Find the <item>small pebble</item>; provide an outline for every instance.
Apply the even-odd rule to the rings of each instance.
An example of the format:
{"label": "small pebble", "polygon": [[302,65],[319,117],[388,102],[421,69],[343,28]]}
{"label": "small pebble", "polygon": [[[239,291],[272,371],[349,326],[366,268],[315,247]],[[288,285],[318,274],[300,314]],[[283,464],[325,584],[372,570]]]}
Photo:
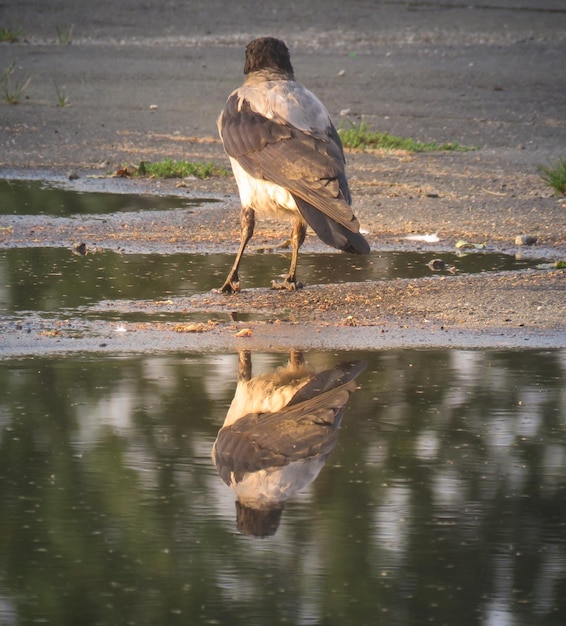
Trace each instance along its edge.
{"label": "small pebble", "polygon": [[434,271],[438,271],[442,270],[446,268],[446,263],[441,259],[433,259],[428,263],[428,267],[432,270]]}
{"label": "small pebble", "polygon": [[526,245],[528,246],[536,244],[537,240],[537,236],[524,235],[520,235],[515,238],[515,244],[518,245]]}

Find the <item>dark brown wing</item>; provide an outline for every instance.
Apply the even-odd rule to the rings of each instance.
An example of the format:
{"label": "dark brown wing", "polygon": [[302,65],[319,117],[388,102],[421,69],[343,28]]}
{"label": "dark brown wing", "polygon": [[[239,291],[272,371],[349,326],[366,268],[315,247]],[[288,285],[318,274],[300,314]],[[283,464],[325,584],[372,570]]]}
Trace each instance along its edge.
{"label": "dark brown wing", "polygon": [[226,152],[240,164],[246,172],[255,178],[267,180],[287,189],[295,196],[308,203],[355,234],[359,231],[359,224],[350,207],[351,198],[344,168],[344,157],[340,139],[333,125],[324,130],[308,133],[288,125],[280,124],[254,111],[246,100],[241,100],[236,92],[229,97],[219,122],[219,128]]}

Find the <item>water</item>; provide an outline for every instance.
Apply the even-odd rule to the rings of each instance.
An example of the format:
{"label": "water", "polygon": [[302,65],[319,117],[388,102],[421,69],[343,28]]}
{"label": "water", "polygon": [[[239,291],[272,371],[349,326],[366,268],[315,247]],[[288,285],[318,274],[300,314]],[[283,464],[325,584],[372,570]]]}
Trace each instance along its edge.
{"label": "water", "polygon": [[47,215],[57,217],[67,217],[73,215],[104,215],[120,212],[131,212],[147,210],[171,210],[199,205],[210,200],[184,198],[173,196],[161,196],[124,193],[95,193],[63,188],[41,181],[0,180],[0,215]]}
{"label": "water", "polygon": [[[93,304],[102,300],[123,299],[163,299],[202,293],[221,286],[233,261],[233,254],[123,254],[107,251],[80,256],[65,248],[19,248],[0,250],[0,310],[10,313],[29,310],[52,312]],[[462,273],[517,270],[535,266],[541,261],[534,259],[518,259],[506,254],[476,252],[461,256],[454,253],[390,252],[373,252],[367,257],[351,259],[345,267],[343,255],[334,253],[320,254],[301,254],[299,260],[299,277],[306,284],[324,284],[330,282],[356,282],[402,278],[418,278],[447,272],[432,272],[427,265],[430,259],[438,256]],[[267,287],[271,278],[287,274],[289,261],[284,254],[249,254],[245,256],[240,269],[244,288]]]}
{"label": "water", "polygon": [[[566,351],[452,350],[399,350],[359,353],[311,352],[303,356],[315,371],[333,368],[339,361],[364,359],[367,364],[346,407],[338,440],[319,476],[285,505],[276,533],[261,539],[238,531],[234,495],[221,480],[209,454],[237,387],[238,354],[173,354],[161,356],[71,356],[0,361],[0,624],[114,625],[119,624],[343,624],[528,626],[566,623]],[[287,353],[252,353],[253,375],[270,374],[288,362]]]}

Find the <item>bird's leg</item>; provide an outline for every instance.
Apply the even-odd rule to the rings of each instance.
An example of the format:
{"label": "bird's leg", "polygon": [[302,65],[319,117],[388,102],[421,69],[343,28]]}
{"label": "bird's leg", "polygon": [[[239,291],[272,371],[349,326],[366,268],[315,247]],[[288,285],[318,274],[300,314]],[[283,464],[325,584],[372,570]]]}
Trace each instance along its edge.
{"label": "bird's leg", "polygon": [[288,275],[283,282],[277,283],[276,281],[272,281],[272,289],[286,289],[292,291],[302,288],[302,284],[296,282],[296,271],[299,249],[304,241],[306,234],[307,226],[303,219],[299,217],[294,222],[291,240],[292,246],[292,255],[290,267]]}
{"label": "bird's leg", "polygon": [[252,208],[242,206],[240,214],[241,230],[241,236],[240,247],[232,267],[221,289],[221,293],[234,293],[240,291],[240,286],[238,272],[239,265],[246,246],[253,234],[255,225],[255,213]]}

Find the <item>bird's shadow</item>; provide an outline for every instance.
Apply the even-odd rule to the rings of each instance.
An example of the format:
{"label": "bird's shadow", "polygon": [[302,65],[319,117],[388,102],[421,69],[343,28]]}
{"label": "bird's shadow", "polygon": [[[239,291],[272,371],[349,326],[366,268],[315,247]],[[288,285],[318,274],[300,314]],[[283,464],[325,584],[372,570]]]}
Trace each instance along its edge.
{"label": "bird's shadow", "polygon": [[315,480],[336,444],[344,408],[356,386],[355,378],[367,367],[364,361],[343,362],[332,368],[317,372],[306,364],[302,352],[292,350],[288,364],[273,371],[252,378],[251,354],[248,350],[239,352],[238,385],[224,423],[213,445],[212,457],[221,478],[236,493],[237,527],[244,534],[259,537],[273,535],[278,528],[285,503]]}

